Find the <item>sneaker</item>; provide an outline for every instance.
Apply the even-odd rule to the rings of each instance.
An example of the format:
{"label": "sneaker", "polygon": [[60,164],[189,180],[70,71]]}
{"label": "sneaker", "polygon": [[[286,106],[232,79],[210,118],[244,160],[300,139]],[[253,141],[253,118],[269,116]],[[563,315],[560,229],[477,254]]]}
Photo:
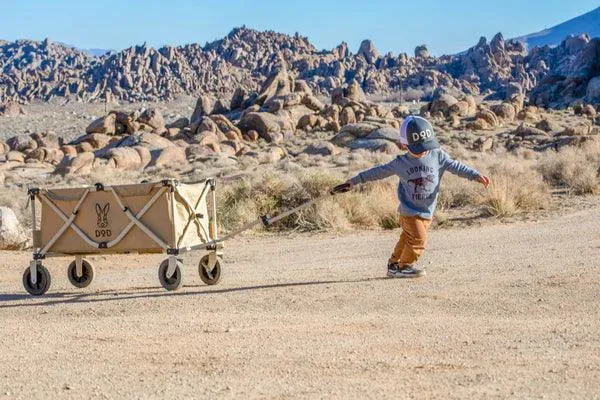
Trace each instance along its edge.
{"label": "sneaker", "polygon": [[388,264],[388,269],[387,276],[395,278],[417,278],[425,275],[425,271],[421,270],[410,265],[405,266],[401,267],[396,263]]}

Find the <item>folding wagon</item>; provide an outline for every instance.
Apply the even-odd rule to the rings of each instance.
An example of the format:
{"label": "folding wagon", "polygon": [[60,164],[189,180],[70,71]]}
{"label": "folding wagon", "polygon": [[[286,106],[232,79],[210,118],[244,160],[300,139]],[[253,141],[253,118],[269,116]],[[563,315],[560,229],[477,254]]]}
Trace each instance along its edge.
{"label": "folding wagon", "polygon": [[[173,180],[165,180],[161,182],[110,186],[99,184],[90,187],[54,189],[30,188],[28,193],[32,211],[34,257],[23,275],[23,285],[31,295],[42,295],[49,289],[51,281],[50,272],[42,265],[45,258],[59,256],[74,256],[67,269],[68,280],[76,287],[83,288],[91,284],[95,274],[93,265],[84,257],[91,255],[134,253],[166,253],[167,257],[158,267],[159,282],[166,290],[178,290],[182,283],[181,263],[180,255],[191,250],[204,250],[208,252],[200,259],[198,269],[201,280],[209,285],[215,284],[220,280],[222,264],[222,239],[217,238],[217,224],[215,190],[216,179],[209,179],[196,183],[183,183]],[[39,229],[36,220],[36,202],[41,204],[41,216]]]}

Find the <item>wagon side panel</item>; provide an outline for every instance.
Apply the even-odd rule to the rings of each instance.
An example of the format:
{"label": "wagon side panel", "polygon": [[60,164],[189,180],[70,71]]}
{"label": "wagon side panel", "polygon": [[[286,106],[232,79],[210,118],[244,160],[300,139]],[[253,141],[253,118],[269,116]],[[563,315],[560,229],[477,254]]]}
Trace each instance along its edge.
{"label": "wagon side panel", "polygon": [[[160,252],[164,249],[135,224],[128,230],[131,220],[121,208],[113,193],[106,191],[94,191],[89,193],[83,202],[73,222],[91,240],[96,243],[104,242],[109,243],[119,240],[112,247],[104,249],[90,244],[73,229],[67,229],[49,249],[50,253],[75,254],[141,252]],[[169,210],[168,192],[162,193],[138,220],[158,237],[168,244],[173,244],[172,222]],[[124,206],[134,215],[138,214],[161,188],[147,185],[130,185],[122,188],[114,187]],[[50,242],[65,222],[50,206],[47,202],[42,201],[41,246],[43,247]],[[65,216],[70,217],[73,209],[81,196],[82,189],[59,189],[51,192],[51,200]]]}

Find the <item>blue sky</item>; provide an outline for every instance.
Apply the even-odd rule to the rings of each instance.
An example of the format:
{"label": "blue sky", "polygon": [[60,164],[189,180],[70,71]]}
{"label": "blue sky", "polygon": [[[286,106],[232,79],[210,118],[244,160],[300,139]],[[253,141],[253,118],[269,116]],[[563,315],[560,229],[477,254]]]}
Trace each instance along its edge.
{"label": "blue sky", "polygon": [[346,0],[342,1],[312,0],[297,1],[291,0],[227,0],[223,1],[189,0],[90,0],[22,0],[5,2],[0,13],[0,39],[11,40],[22,38],[41,40],[46,37],[82,48],[99,48],[120,49],[145,42],[155,47],[196,42],[203,44],[225,36],[233,27],[242,25],[261,30],[269,29],[290,34],[297,32],[305,36],[319,49],[331,49],[344,39],[355,52],[363,38],[371,38],[381,52],[412,52],[415,46],[422,43],[427,44],[431,52],[438,55],[460,51],[475,44],[481,35],[489,37],[500,31],[508,38],[544,29],[598,7],[600,0],[408,0]]}

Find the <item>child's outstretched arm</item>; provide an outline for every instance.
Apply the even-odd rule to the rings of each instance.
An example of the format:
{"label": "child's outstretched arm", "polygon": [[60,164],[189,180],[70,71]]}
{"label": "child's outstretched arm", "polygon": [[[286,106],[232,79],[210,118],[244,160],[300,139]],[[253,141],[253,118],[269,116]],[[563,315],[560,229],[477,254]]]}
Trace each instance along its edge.
{"label": "child's outstretched arm", "polygon": [[386,164],[380,165],[364,171],[360,173],[354,177],[348,180],[346,183],[352,185],[352,186],[372,181],[383,179],[397,174],[397,157],[395,159]]}
{"label": "child's outstretched arm", "polygon": [[447,170],[452,173],[456,175],[467,179],[476,181],[482,184],[487,188],[490,183],[490,179],[475,169],[469,166],[451,158],[443,149],[440,153],[440,164],[444,170]]}

